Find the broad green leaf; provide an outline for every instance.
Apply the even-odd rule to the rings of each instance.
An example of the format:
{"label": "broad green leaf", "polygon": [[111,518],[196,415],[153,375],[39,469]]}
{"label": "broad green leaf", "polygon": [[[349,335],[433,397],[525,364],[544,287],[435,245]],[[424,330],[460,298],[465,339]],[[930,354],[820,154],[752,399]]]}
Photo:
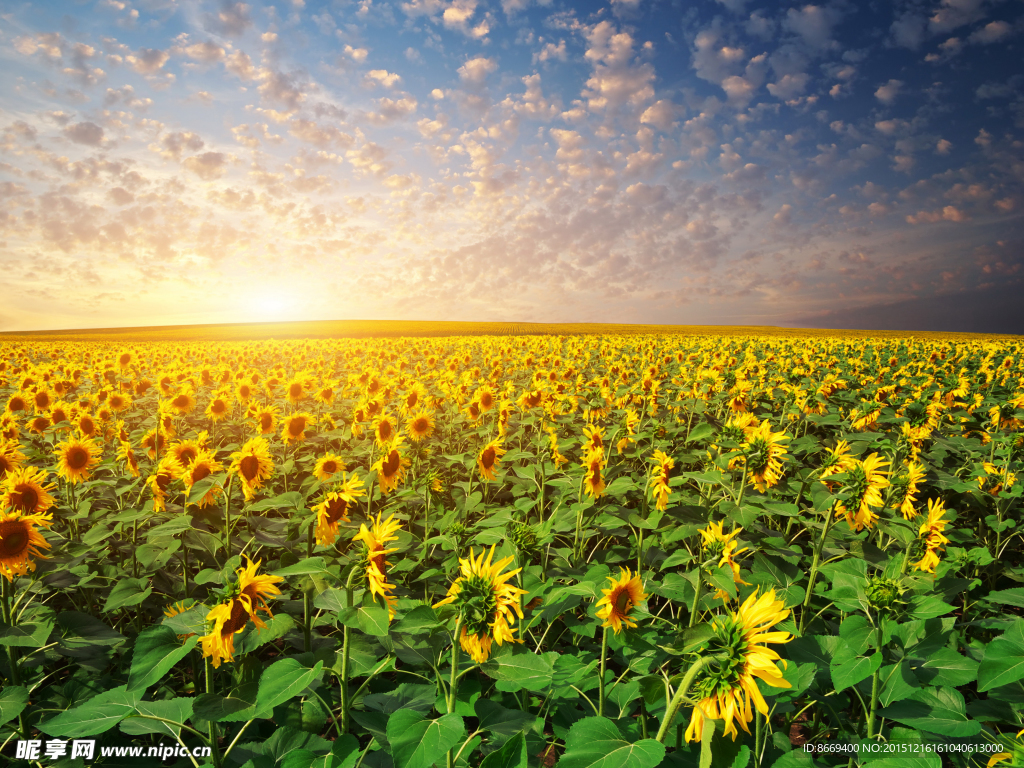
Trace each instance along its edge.
{"label": "broad green leaf", "polygon": [[210,721],[222,721],[233,722],[250,720],[256,716],[256,703],[258,691],[258,684],[254,681],[237,687],[225,695],[215,694],[202,694],[196,698],[193,707],[194,716],[199,719]]}
{"label": "broad green leaf", "polygon": [[3,725],[12,720],[20,715],[27,705],[29,700],[29,694],[28,689],[23,686],[18,686],[8,685],[0,689],[0,725]]}
{"label": "broad green leaf", "polygon": [[235,636],[235,654],[241,654],[249,653],[266,644],[283,637],[295,628],[295,622],[287,613],[278,613],[265,622],[266,628],[260,628],[250,621],[241,634]]}
{"label": "broad green leaf", "polygon": [[614,722],[602,717],[589,717],[576,722],[571,728],[566,739],[566,750],[558,764],[562,768],[655,768],[665,758],[665,746],[654,739],[643,739],[633,743],[624,737]]}
{"label": "broad green leaf", "polygon": [[195,698],[178,698],[149,702],[141,701],[136,704],[136,712],[122,720],[119,727],[122,732],[133,735],[153,733],[176,738],[180,734],[181,728],[171,723],[186,723],[191,716]]}
{"label": "broad green leaf", "polygon": [[919,682],[912,673],[908,662],[905,660],[899,664],[885,666],[880,669],[880,676],[881,688],[879,696],[879,701],[882,706],[888,706],[894,702],[912,697],[919,688]]}
{"label": "broad green leaf", "polygon": [[475,713],[479,720],[478,728],[506,738],[516,733],[526,730],[536,722],[537,716],[518,710],[507,709],[496,702],[486,699],[478,699],[475,704]]}
{"label": "broad green leaf", "polygon": [[126,692],[126,686],[120,686],[114,689],[101,693],[82,704],[66,711],[44,722],[37,724],[40,730],[53,737],[74,739],[100,734],[116,726],[121,720],[136,711],[139,698],[138,694]]}
{"label": "broad green leaf", "polygon": [[95,646],[115,645],[126,640],[124,636],[112,629],[101,621],[89,615],[75,611],[62,611],[57,614],[56,622],[60,635],[59,644],[66,655],[75,656],[76,652]]}
{"label": "broad green leaf", "polygon": [[528,764],[525,738],[523,732],[518,732],[511,738],[498,750],[488,755],[481,761],[479,768],[525,768]]}
{"label": "broad green leaf", "polygon": [[176,663],[187,655],[198,643],[198,636],[193,635],[182,642],[178,640],[175,632],[169,627],[162,625],[156,625],[143,630],[136,640],[127,685],[128,692],[141,692],[163,678]]}
{"label": "broad green leaf", "polygon": [[323,662],[317,662],[313,668],[306,667],[294,658],[286,658],[273,664],[264,671],[260,679],[256,707],[259,717],[269,717],[274,707],[287,701],[298,694],[319,678],[323,667]]}
{"label": "broad green leaf", "polygon": [[923,683],[936,686],[950,686],[957,687],[973,682],[977,677],[980,663],[962,655],[952,648],[943,647],[929,655],[923,663],[915,664],[914,672],[918,679]]}
{"label": "broad green leaf", "polygon": [[146,535],[147,540],[157,543],[164,542],[177,534],[192,530],[193,526],[192,518],[188,515],[181,514],[176,516],[168,522],[154,527],[149,530]]}
{"label": "broad green leaf", "polygon": [[454,714],[447,714],[435,720],[428,720],[420,713],[407,709],[400,709],[389,717],[387,724],[387,734],[396,768],[429,768],[441,762],[447,752],[461,741],[465,733],[465,727],[461,716]]}
{"label": "broad green leaf", "polygon": [[903,700],[877,711],[879,715],[920,730],[951,737],[967,737],[977,735],[981,729],[981,723],[967,718],[962,696],[957,700],[947,692],[957,693],[954,689],[932,689],[919,690],[912,698]]}
{"label": "broad green leaf", "polygon": [[327,567],[324,558],[319,556],[304,559],[299,562],[273,572],[271,575],[286,577],[309,575],[326,576],[331,576],[330,572]]}
{"label": "broad green leaf", "polygon": [[357,618],[361,629],[367,634],[380,637],[387,636],[389,624],[388,611],[378,606],[372,605],[370,606],[362,606],[357,609]]}
{"label": "broad green leaf", "polygon": [[515,691],[523,688],[533,691],[543,691],[550,685],[555,661],[559,655],[553,652],[542,654],[535,654],[520,645],[505,644],[480,667],[484,673],[506,685],[502,690]]}
{"label": "broad green leaf", "polygon": [[998,604],[1015,606],[1016,607],[1024,607],[1024,588],[1019,587],[1010,589],[993,591],[983,598],[984,600]]}
{"label": "broad green leaf", "polygon": [[986,646],[984,658],[978,670],[978,692],[983,692],[1024,679],[1024,645],[1004,637],[997,637]]}
{"label": "broad green leaf", "polygon": [[830,665],[830,670],[835,691],[839,692],[860,682],[873,674],[881,666],[882,656],[878,651],[867,657],[859,657],[849,661]]}
{"label": "broad green leaf", "polygon": [[47,620],[39,622],[28,622],[14,626],[0,622],[0,646],[27,647],[37,648],[45,645],[54,626],[54,621]]}
{"label": "broad green leaf", "polygon": [[102,611],[106,613],[123,608],[134,606],[139,604],[152,593],[152,586],[148,580],[142,579],[125,578],[118,581],[110,592]]}

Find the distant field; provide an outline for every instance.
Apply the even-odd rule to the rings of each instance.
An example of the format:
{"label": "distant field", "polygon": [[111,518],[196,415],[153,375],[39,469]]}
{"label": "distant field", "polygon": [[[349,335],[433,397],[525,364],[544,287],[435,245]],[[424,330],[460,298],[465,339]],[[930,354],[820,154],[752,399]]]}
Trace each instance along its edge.
{"label": "distant field", "polygon": [[51,341],[237,341],[268,339],[477,336],[652,334],[674,334],[694,336],[748,336],[878,338],[963,339],[1009,338],[1005,336],[961,333],[785,328],[769,326],[651,325],[580,323],[524,323],[373,320],[332,320],[265,323],[218,324],[7,332],[0,334],[0,340]]}

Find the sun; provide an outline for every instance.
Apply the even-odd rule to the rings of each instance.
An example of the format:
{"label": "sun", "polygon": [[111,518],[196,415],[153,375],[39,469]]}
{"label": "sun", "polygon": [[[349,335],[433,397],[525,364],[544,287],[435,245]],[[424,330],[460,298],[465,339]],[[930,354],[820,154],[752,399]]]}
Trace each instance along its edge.
{"label": "sun", "polygon": [[278,292],[268,290],[253,293],[246,302],[246,307],[250,315],[256,320],[269,321],[283,320],[289,318],[294,307],[294,301]]}

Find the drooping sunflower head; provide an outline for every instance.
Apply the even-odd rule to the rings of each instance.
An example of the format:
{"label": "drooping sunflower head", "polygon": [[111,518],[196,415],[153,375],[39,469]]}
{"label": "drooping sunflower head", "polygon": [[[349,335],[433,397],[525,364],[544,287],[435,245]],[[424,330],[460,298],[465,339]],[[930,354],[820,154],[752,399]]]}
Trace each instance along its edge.
{"label": "drooping sunflower head", "polygon": [[[187,468],[183,468],[182,477],[187,493],[191,493],[192,486],[225,468],[217,460],[214,452],[204,448]],[[220,487],[214,486],[206,493],[198,503],[200,507],[204,508],[215,503],[222,494]]]}
{"label": "drooping sunflower head", "polygon": [[119,460],[124,462],[126,469],[132,477],[139,477],[141,473],[137,459],[130,443],[126,440],[120,440],[117,455]]}
{"label": "drooping sunflower head", "polygon": [[20,468],[26,460],[26,456],[20,451],[19,443],[15,441],[8,441],[0,438],[0,483],[9,474]]}
{"label": "drooping sunflower head", "polygon": [[398,434],[395,420],[386,412],[381,412],[373,421],[373,428],[375,436],[375,441],[378,448],[382,448],[387,444]]}
{"label": "drooping sunflower head", "polygon": [[343,472],[341,485],[335,490],[325,495],[320,503],[313,508],[317,516],[316,541],[323,546],[330,546],[336,540],[340,523],[349,521],[349,513],[354,502],[365,495],[362,481],[354,474],[348,479]]}
{"label": "drooping sunflower head", "polygon": [[402,455],[401,450],[403,440],[401,435],[397,435],[390,445],[385,446],[380,458],[371,468],[377,472],[378,478],[378,483],[383,494],[387,494],[397,488],[404,478],[406,469],[411,463],[410,459]]}
{"label": "drooping sunflower head", "polygon": [[58,459],[58,473],[72,484],[80,483],[88,479],[93,469],[99,461],[101,449],[91,438],[81,439],[73,437],[57,445],[54,452]]}
{"label": "drooping sunflower head", "polygon": [[0,513],[0,573],[10,581],[16,576],[26,574],[30,571],[34,571],[36,566],[33,558],[45,558],[41,550],[50,549],[50,545],[39,532],[38,528],[51,526],[52,520],[48,514],[23,514],[16,507]]}
{"label": "drooping sunflower head", "polygon": [[254,407],[250,406],[250,411],[251,417],[255,423],[257,433],[263,435],[272,434],[276,428],[278,411],[276,407],[267,405]]}
{"label": "drooping sunflower head", "polygon": [[883,468],[890,463],[874,453],[862,461],[858,460],[852,468],[847,471],[847,480],[840,491],[849,494],[847,499],[836,504],[836,516],[845,516],[850,527],[857,531],[872,527],[877,519],[874,509],[882,507],[884,503],[881,493],[890,483]]}
{"label": "drooping sunflower head", "polygon": [[523,618],[520,600],[525,591],[506,583],[522,569],[502,573],[503,569],[515,559],[512,555],[493,563],[494,545],[487,554],[483,551],[476,557],[471,551],[468,558],[460,558],[460,575],[449,589],[447,597],[433,607],[452,604],[457,607],[462,623],[460,642],[463,649],[478,663],[483,663],[488,658],[493,641],[500,645],[514,641],[513,614]]}
{"label": "drooping sunflower head", "polygon": [[502,441],[500,437],[491,441],[482,448],[477,457],[477,465],[482,477],[488,481],[496,480],[496,476],[495,471],[499,463],[501,458],[507,451],[501,447]]}
{"label": "drooping sunflower head", "polygon": [[388,548],[386,544],[398,540],[396,534],[402,524],[391,515],[387,520],[381,522],[381,514],[379,512],[369,528],[365,523],[360,525],[360,531],[353,536],[353,541],[360,541],[364,544],[363,557],[365,577],[371,594],[380,597],[388,607],[389,620],[394,617],[397,600],[391,592],[395,587],[387,581],[389,565],[386,559],[387,555],[399,550],[395,548]]}
{"label": "drooping sunflower head", "polygon": [[583,465],[585,470],[584,481],[584,488],[587,494],[596,499],[601,497],[606,487],[603,476],[605,461],[603,450],[596,448],[585,455]]}
{"label": "drooping sunflower head", "polygon": [[172,456],[164,456],[160,460],[158,465],[146,481],[153,495],[154,511],[163,511],[166,507],[166,500],[170,484],[175,480],[181,478],[185,470]]}
{"label": "drooping sunflower head", "polygon": [[783,458],[787,452],[782,443],[790,439],[784,431],[772,432],[770,422],[766,419],[748,435],[747,440],[742,446],[748,475],[760,492],[764,492],[766,488],[776,485],[783,475]]}
{"label": "drooping sunflower head", "polygon": [[623,626],[634,629],[636,622],[629,617],[630,611],[644,600],[647,596],[644,592],[639,573],[633,576],[628,568],[622,568],[619,578],[609,575],[610,584],[608,589],[602,589],[603,597],[597,604],[599,609],[596,616],[604,622],[601,626],[612,628],[615,634],[619,634]]}
{"label": "drooping sunflower head", "polygon": [[781,657],[766,645],[784,643],[793,639],[791,633],[768,630],[788,616],[789,612],[771,589],[760,597],[756,591],[747,598],[737,611],[712,622],[713,636],[705,652],[715,656],[715,660],[701,672],[692,690],[699,703],[694,708],[686,735],[687,741],[699,740],[705,717],[725,720],[725,733],[735,739],[738,734],[735,721],[749,734],[748,724],[753,718],[751,703],[765,716],[769,708],[758,688],[756,677],[773,687],[784,688],[791,687],[776,664]]}

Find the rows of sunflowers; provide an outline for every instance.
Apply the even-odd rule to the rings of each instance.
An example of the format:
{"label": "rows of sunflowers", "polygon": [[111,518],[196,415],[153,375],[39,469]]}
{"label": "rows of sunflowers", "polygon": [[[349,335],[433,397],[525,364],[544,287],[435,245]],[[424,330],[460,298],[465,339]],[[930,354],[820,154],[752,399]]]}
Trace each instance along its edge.
{"label": "rows of sunflowers", "polygon": [[0,342],[0,582],[2,586],[0,742],[5,759],[32,765],[157,764],[116,748],[175,744],[170,765],[260,768],[596,767],[715,766],[1024,766],[1024,595],[1020,520],[1024,447],[1024,344],[1013,340],[748,336],[551,336],[174,343]]}

